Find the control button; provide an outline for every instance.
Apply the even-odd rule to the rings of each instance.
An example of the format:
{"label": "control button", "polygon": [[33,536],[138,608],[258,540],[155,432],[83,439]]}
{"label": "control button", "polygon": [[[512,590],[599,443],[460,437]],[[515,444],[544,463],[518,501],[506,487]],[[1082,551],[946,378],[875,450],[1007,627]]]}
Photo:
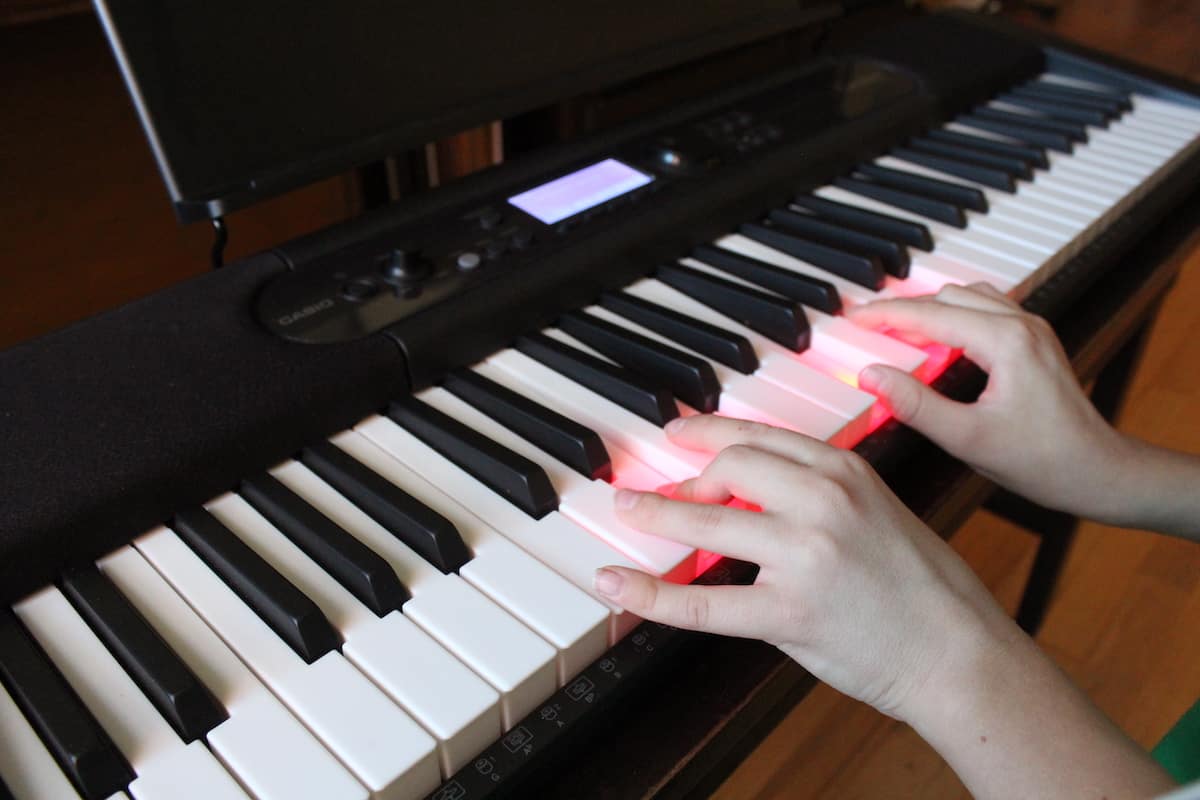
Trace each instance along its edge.
{"label": "control button", "polygon": [[524,250],[532,246],[535,241],[535,236],[531,231],[522,229],[513,233],[510,241],[514,249],[519,250]]}
{"label": "control button", "polygon": [[479,215],[479,226],[485,230],[491,230],[495,228],[503,222],[504,218],[501,212],[494,208],[487,208]]}
{"label": "control button", "polygon": [[380,269],[386,280],[393,282],[416,282],[426,277],[433,271],[430,262],[423,257],[420,250],[412,247],[401,246],[393,249],[379,258]]}
{"label": "control button", "polygon": [[375,280],[370,278],[356,278],[349,281],[342,286],[341,292],[343,297],[347,300],[354,302],[361,302],[366,300],[375,295],[378,291],[379,287]]}
{"label": "control button", "polygon": [[456,263],[459,269],[464,270],[472,270],[478,267],[482,261],[481,257],[478,252],[470,251],[461,253],[457,258]]}
{"label": "control button", "polygon": [[507,250],[507,242],[493,240],[488,242],[485,246],[485,253],[488,260],[495,260],[501,257]]}
{"label": "control button", "polygon": [[734,111],[730,116],[735,124],[741,127],[746,127],[753,123],[753,117],[750,113],[743,111]]}

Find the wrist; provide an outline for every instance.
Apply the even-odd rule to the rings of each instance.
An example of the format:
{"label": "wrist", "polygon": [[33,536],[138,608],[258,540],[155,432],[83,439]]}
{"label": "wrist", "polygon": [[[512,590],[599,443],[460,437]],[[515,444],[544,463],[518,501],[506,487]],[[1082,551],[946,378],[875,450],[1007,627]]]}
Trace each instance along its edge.
{"label": "wrist", "polygon": [[[1015,625],[997,609],[995,616],[963,605],[945,619],[946,641],[939,660],[925,671],[897,715],[930,742],[947,735],[956,735],[965,721],[978,717],[988,699],[1004,689],[1005,675],[1020,674],[1026,667],[1021,661],[1042,656]],[[1028,641],[1033,653],[1023,646]]]}

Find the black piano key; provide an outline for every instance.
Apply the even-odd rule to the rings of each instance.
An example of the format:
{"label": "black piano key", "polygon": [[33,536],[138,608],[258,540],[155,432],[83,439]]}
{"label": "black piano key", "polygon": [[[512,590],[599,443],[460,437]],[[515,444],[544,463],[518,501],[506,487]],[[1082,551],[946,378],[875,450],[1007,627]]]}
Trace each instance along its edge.
{"label": "black piano key", "polygon": [[962,161],[1005,171],[1015,179],[1033,180],[1033,166],[1031,162],[1018,156],[984,153],[975,149],[924,137],[917,137],[910,142],[910,146],[917,150]]}
{"label": "black piano key", "polygon": [[868,232],[897,241],[922,250],[931,251],[934,246],[933,237],[926,225],[897,217],[863,209],[817,196],[800,195],[793,199],[794,204],[819,215]]}
{"label": "black piano key", "polygon": [[877,257],[887,273],[900,278],[907,277],[910,264],[910,259],[906,248],[902,243],[856,230],[813,215],[782,209],[774,209],[769,214],[769,219],[776,226],[839,249]]}
{"label": "black piano key", "polygon": [[1065,102],[1058,102],[1033,98],[1016,93],[1011,92],[999,95],[996,99],[1004,103],[1022,108],[1051,118],[1104,128],[1107,128],[1113,115],[1106,110],[1075,105]]}
{"label": "black piano key", "polygon": [[11,791],[0,776],[0,800],[15,800],[15,799]]}
{"label": "black piano key", "polygon": [[1069,90],[1061,94],[1055,87],[1041,88],[1042,84],[1034,83],[1011,88],[1003,97],[1019,98],[1039,103],[1095,112],[1102,114],[1110,121],[1121,117],[1127,109],[1119,98],[1105,98],[1097,96],[1080,96],[1072,94]]}
{"label": "black piano key", "polygon": [[711,365],[705,360],[586,313],[570,311],[559,319],[558,324],[562,330],[595,350],[635,372],[652,379],[660,381],[669,387],[675,396],[702,413],[712,413],[718,408],[721,388]]}
{"label": "black piano key", "polygon": [[1073,151],[1073,141],[1067,136],[1054,132],[1037,129],[1024,125],[1018,125],[973,114],[959,116],[956,121],[970,127],[1003,135],[1027,145],[1034,145],[1069,154]]}
{"label": "black piano key", "polygon": [[9,612],[0,612],[0,680],[67,777],[86,800],[106,800],[134,780],[135,774],[127,761],[43,651]]}
{"label": "black piano key", "polygon": [[443,384],[444,388],[572,468],[589,479],[608,480],[613,475],[610,457],[600,436],[590,429],[469,369],[460,369],[448,375]]}
{"label": "black piano key", "polygon": [[658,279],[694,299],[743,324],[747,327],[788,348],[800,352],[808,348],[811,336],[808,321],[801,306],[794,301],[758,290],[697,270],[679,264],[661,265],[657,272]]}
{"label": "black piano key", "polygon": [[543,334],[533,334],[517,338],[516,349],[616,404],[661,427],[679,415],[679,410],[669,389],[651,382],[627,369],[612,364]]}
{"label": "black piano key", "polygon": [[897,147],[891,153],[897,157],[912,163],[1011,193],[1016,192],[1016,180],[1012,175],[1003,170],[982,166],[955,158],[934,155],[907,147]]}
{"label": "black piano key", "polygon": [[873,182],[904,192],[951,204],[955,207],[987,213],[988,207],[986,195],[978,188],[869,163],[856,167],[855,176],[865,176]]}
{"label": "black piano key", "polygon": [[1045,169],[1049,168],[1050,162],[1043,148],[1018,145],[950,130],[938,129],[932,129],[925,134],[930,138],[951,143],[985,152],[1016,156],[1024,159],[1039,168]]}
{"label": "black piano key", "polygon": [[1065,136],[1075,142],[1084,143],[1088,141],[1088,135],[1086,125],[1072,122],[1050,119],[1044,116],[1014,112],[984,106],[975,109],[973,113],[981,117],[1011,124],[1025,126],[1040,130],[1057,133]]}
{"label": "black piano key", "polygon": [[760,367],[757,355],[751,343],[743,336],[703,321],[693,319],[676,311],[629,294],[622,292],[603,294],[600,302],[602,306],[632,321],[684,345],[719,363],[723,364],[744,374],[751,374]]}
{"label": "black piano key", "polygon": [[436,409],[414,398],[406,398],[389,405],[388,415],[414,435],[534,518],[541,518],[558,508],[558,496],[547,474],[539,465]]}
{"label": "black piano key", "polygon": [[380,617],[400,608],[411,596],[387,561],[294,493],[270,474],[263,474],[242,480],[238,491],[253,507],[360,601]]}
{"label": "black piano key", "polygon": [[214,728],[228,718],[226,710],[189,668],[105,575],[93,564],[76,564],[66,569],[61,576],[61,590],[111,653],[182,739],[189,743],[203,738]]}
{"label": "black piano key", "polygon": [[1109,92],[1096,92],[1043,81],[1033,81],[1011,90],[1016,93],[1049,100],[1070,102],[1104,108],[1116,116],[1133,109],[1132,102],[1129,94],[1116,90]]}
{"label": "black piano key", "polygon": [[708,245],[700,245],[692,251],[692,257],[707,264],[737,276],[796,301],[830,314],[841,312],[842,303],[836,287],[830,282],[780,267],[730,251]]}
{"label": "black piano key", "polygon": [[229,587],[269,625],[303,659],[310,664],[341,645],[341,638],[316,604],[237,536],[203,508],[195,508],[176,513],[172,528]]}
{"label": "black piano key", "polygon": [[[446,574],[457,571],[473,557],[453,523],[330,442],[323,442],[305,448],[300,455],[300,461],[322,479],[429,563]],[[422,439],[427,439],[411,427],[410,431]]]}
{"label": "black piano key", "polygon": [[756,223],[746,223],[738,227],[738,232],[747,237],[793,256],[874,291],[878,291],[884,286],[885,272],[881,261],[877,256],[850,252],[796,236],[778,228]]}
{"label": "black piano key", "polygon": [[960,228],[967,227],[967,218],[962,208],[954,203],[894,188],[863,179],[839,177],[835,181],[835,185],[850,192],[872,199]]}

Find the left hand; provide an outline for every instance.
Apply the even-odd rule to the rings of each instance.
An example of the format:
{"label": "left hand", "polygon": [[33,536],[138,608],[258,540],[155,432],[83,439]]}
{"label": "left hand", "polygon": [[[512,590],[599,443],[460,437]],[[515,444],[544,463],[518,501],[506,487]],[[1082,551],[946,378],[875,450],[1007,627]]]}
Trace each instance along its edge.
{"label": "left hand", "polygon": [[[989,635],[1011,635],[1005,618],[981,583],[948,546],[905,507],[861,457],[804,436],[768,426],[714,416],[695,416],[672,423],[667,432],[678,445],[719,453],[700,475],[678,485],[674,500],[656,494],[622,491],[617,498],[618,516],[633,527],[696,547],[760,564],[760,572],[753,586],[684,586],[671,584],[634,570],[612,567],[597,571],[596,588],[633,614],[679,627],[772,642],[827,684],[903,720],[922,696],[922,687],[951,648],[988,646]],[[760,513],[723,505],[733,496],[762,508]]]}

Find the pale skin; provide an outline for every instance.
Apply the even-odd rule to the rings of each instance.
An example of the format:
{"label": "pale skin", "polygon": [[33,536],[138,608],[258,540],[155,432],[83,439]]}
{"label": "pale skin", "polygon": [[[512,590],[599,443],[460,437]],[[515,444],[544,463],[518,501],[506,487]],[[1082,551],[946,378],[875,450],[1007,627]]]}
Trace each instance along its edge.
{"label": "pale skin", "polygon": [[[672,585],[636,571],[614,567],[597,571],[596,588],[633,613],[679,627],[765,640],[778,647],[827,684],[911,725],[941,754],[978,798],[1148,798],[1172,788],[1168,776],[1100,712],[1010,620],[964,562],[900,502],[861,458],[807,437],[759,424],[706,415],[676,421],[666,430],[676,444],[716,454],[702,474],[679,485],[671,497],[623,490],[616,498],[619,517],[636,528],[761,565],[754,586],[705,587]],[[1200,530],[1200,459],[1143,444],[1117,433],[1095,412],[1079,387],[1050,328],[989,287],[947,287],[935,297],[878,302],[853,310],[851,317],[869,327],[888,326],[907,338],[934,340],[958,347],[990,374],[987,388],[975,404],[955,404],[898,371],[876,365],[863,371],[859,385],[877,394],[899,418],[998,483],[1046,505],[1112,523],[1196,537]],[[735,497],[758,506],[761,513],[723,504]]]}

